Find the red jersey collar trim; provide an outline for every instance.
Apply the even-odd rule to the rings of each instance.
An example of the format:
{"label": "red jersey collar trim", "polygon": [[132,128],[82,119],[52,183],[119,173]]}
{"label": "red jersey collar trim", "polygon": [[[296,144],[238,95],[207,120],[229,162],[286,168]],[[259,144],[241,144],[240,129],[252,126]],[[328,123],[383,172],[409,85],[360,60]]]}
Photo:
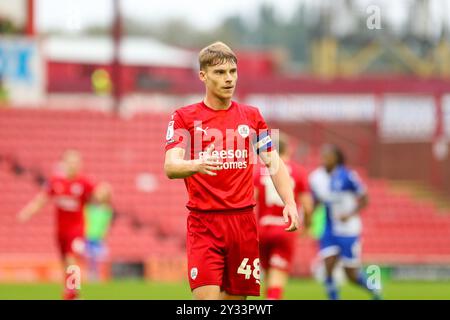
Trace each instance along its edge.
{"label": "red jersey collar trim", "polygon": [[201,106],[206,109],[212,112],[226,112],[230,110],[235,107],[236,103],[236,102],[232,100],[230,106],[229,105],[228,109],[218,110],[213,109],[206,105],[203,99],[200,103]]}

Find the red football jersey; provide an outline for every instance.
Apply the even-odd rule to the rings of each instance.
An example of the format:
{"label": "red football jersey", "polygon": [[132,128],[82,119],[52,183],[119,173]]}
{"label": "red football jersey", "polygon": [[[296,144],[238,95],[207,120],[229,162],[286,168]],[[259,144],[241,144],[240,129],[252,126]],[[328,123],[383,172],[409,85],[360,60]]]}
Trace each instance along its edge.
{"label": "red football jersey", "polygon": [[255,206],[253,183],[253,166],[256,162],[257,154],[262,151],[272,151],[272,145],[268,128],[258,109],[247,105],[239,104],[233,101],[227,110],[215,110],[210,108],[202,102],[184,107],[175,111],[169,124],[166,137],[166,151],[175,147],[180,147],[186,149],[186,159],[199,159],[208,146],[213,143],[215,148],[212,154],[219,157],[223,163],[223,169],[218,171],[216,176],[211,176],[204,174],[196,174],[184,179],[189,196],[189,200],[186,206],[190,211],[224,211],[250,208]]}
{"label": "red football jersey", "polygon": [[[285,226],[282,213],[284,208],[283,202],[277,192],[266,167],[262,165],[259,165],[254,172],[254,184],[258,191],[257,202],[258,200],[258,216],[260,225],[276,225]],[[304,169],[299,165],[291,161],[286,161],[285,163],[291,178],[291,181],[296,198],[300,193],[309,192],[309,188],[307,179],[307,175]]]}
{"label": "red football jersey", "polygon": [[73,235],[84,236],[84,212],[83,210],[86,203],[91,197],[93,189],[93,185],[87,178],[80,176],[73,179],[68,179],[63,177],[55,176],[50,179],[47,189],[47,193],[53,200],[55,206],[57,218],[57,233],[60,235]]}

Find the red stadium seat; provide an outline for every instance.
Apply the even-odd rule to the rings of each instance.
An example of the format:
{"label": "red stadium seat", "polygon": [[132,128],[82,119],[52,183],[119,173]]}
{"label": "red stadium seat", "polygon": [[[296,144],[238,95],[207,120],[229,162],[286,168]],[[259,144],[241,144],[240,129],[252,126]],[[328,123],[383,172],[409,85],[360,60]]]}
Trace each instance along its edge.
{"label": "red stadium seat", "polygon": [[[46,175],[51,174],[57,159],[65,148],[77,148],[84,154],[86,172],[97,180],[108,180],[114,188],[114,203],[119,215],[109,235],[108,241],[112,258],[123,260],[145,260],[152,255],[185,255],[186,219],[187,212],[185,208],[186,197],[183,182],[167,180],[161,168],[164,156],[163,145],[167,118],[167,114],[141,114],[129,119],[122,119],[98,112],[82,111],[28,110],[0,110],[0,154],[12,155],[25,166],[41,170]],[[371,198],[371,205],[362,214],[364,225],[363,239],[364,257],[368,262],[376,258],[378,263],[392,262],[390,255],[401,257],[401,262],[439,261],[450,256],[450,214],[441,215],[433,204],[421,201],[406,194],[393,193],[389,188],[388,182],[382,179],[371,179],[362,168],[356,168],[362,178],[367,183]],[[15,176],[4,162],[0,164],[0,252],[12,254],[23,253],[57,254],[53,233],[53,215],[50,207],[26,224],[20,226],[15,216],[20,209],[38,190],[29,176]],[[295,261],[294,274],[309,274],[309,265],[316,255],[316,242],[310,238],[300,237]],[[314,149],[305,157],[304,164],[310,172],[319,161],[319,151]],[[152,184],[146,190],[138,189],[136,182],[139,174],[152,174]]]}

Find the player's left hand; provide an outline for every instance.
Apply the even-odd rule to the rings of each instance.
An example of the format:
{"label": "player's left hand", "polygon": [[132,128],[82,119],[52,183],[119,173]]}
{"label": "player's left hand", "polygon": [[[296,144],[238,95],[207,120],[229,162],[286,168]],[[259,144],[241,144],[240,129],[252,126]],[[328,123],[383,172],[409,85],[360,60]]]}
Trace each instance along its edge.
{"label": "player's left hand", "polygon": [[342,222],[346,222],[351,218],[353,214],[350,214],[346,215],[339,217],[340,221]]}
{"label": "player's left hand", "polygon": [[291,222],[290,226],[288,228],[284,229],[289,232],[292,232],[298,229],[300,224],[299,219],[299,217],[296,204],[292,204],[286,204],[283,210],[283,214],[284,220],[286,224],[289,222],[289,217],[291,221]]}

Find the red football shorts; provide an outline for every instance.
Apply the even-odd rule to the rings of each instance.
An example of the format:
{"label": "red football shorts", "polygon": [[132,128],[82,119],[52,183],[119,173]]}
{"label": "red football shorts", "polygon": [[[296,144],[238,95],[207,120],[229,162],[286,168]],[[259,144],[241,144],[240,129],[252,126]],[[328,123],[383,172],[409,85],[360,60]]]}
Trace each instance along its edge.
{"label": "red football shorts", "polygon": [[283,229],[286,227],[274,226],[263,226],[259,228],[260,244],[260,249],[261,265],[264,270],[271,268],[276,268],[284,271],[289,272],[291,267],[295,251],[295,245],[298,234],[295,232],[288,232]]}
{"label": "red football shorts", "polygon": [[81,256],[83,253],[85,244],[82,235],[73,234],[69,234],[63,235],[59,234],[57,238],[57,242],[61,256],[64,257],[68,255],[70,255]]}
{"label": "red football shorts", "polygon": [[187,240],[188,274],[191,289],[207,285],[216,285],[230,295],[253,296],[260,296],[259,242],[255,215],[252,208],[244,211],[236,212],[215,213],[210,212],[204,213],[190,212],[187,221]]}

